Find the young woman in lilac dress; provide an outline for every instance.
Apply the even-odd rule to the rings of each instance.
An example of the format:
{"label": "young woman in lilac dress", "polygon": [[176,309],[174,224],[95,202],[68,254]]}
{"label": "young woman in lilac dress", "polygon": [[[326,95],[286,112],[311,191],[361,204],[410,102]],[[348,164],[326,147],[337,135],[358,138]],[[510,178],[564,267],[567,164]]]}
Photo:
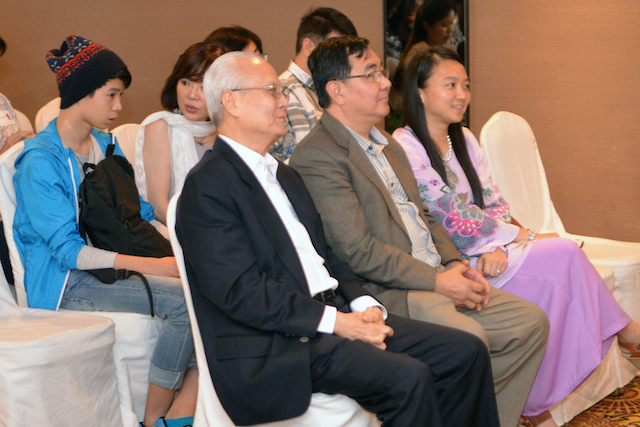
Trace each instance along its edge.
{"label": "young woman in lilac dress", "polygon": [[632,320],[620,307],[586,256],[573,241],[550,234],[536,234],[511,223],[509,207],[492,181],[488,165],[474,135],[460,124],[470,101],[469,79],[458,54],[446,48],[434,48],[415,57],[408,66],[404,82],[405,91],[404,126],[392,134],[404,147],[419,185],[422,200],[437,219],[444,225],[458,249],[485,275],[491,284],[539,305],[548,315],[551,327],[547,349],[523,412],[537,426],[556,426],[548,411],[584,381],[601,363],[616,335],[621,343],[637,351],[640,340],[640,324]]}

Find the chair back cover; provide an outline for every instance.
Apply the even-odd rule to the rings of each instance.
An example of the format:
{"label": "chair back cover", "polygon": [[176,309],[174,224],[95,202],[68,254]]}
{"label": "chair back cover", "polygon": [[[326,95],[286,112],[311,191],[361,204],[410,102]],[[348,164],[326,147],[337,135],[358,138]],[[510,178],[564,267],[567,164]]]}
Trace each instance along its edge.
{"label": "chair back cover", "polygon": [[483,127],[480,136],[480,143],[491,170],[494,182],[500,189],[505,199],[509,203],[512,216],[524,227],[539,232],[544,229],[550,231],[557,232],[562,235],[566,233],[561,220],[558,215],[551,199],[545,171],[539,153],[536,139],[531,128],[525,119],[513,113],[501,111],[493,115]]}
{"label": "chair back cover", "polygon": [[119,126],[112,130],[112,132],[115,136],[121,149],[125,155],[128,161],[133,165],[135,160],[135,142],[139,127],[139,124],[131,123],[127,123]]}
{"label": "chair back cover", "polygon": [[[214,426],[219,427],[235,427],[233,421],[229,418],[218,398],[212,381],[195,312],[182,249],[177,237],[175,228],[177,203],[181,192],[177,192],[172,198],[168,207],[167,216],[167,224],[174,253],[181,277],[191,325],[199,373],[199,385],[194,427]],[[296,418],[272,423],[262,424],[255,427],[310,427],[314,426],[351,427],[376,427],[380,425],[377,419],[361,407],[353,400],[343,395],[329,395],[322,393],[313,393],[310,406],[304,414]]]}
{"label": "chair back cover", "polygon": [[14,284],[16,292],[17,303],[21,307],[28,307],[26,292],[24,286],[24,268],[16,245],[13,236],[13,224],[17,204],[13,179],[15,172],[15,160],[24,148],[24,142],[22,141],[13,146],[0,156],[0,214],[7,244],[9,251],[9,256],[14,277]]}
{"label": "chair back cover", "polygon": [[61,100],[60,96],[50,101],[41,108],[37,113],[35,119],[35,129],[36,133],[37,133],[45,129],[52,120],[59,116],[60,110]]}
{"label": "chair back cover", "polygon": [[33,126],[28,118],[25,114],[18,110],[14,109],[14,114],[15,112],[18,123],[20,131],[29,130],[33,130]]}
{"label": "chair back cover", "polygon": [[5,278],[4,274],[0,274],[0,320],[14,315],[20,314],[20,309],[17,305],[16,301],[10,289],[10,286]]}

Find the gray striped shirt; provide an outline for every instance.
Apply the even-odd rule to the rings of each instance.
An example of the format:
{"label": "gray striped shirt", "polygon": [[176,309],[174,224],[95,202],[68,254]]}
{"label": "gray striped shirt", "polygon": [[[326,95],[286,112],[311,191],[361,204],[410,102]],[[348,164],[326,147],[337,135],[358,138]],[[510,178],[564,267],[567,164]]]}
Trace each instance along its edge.
{"label": "gray striped shirt", "polygon": [[433,242],[430,231],[420,216],[416,205],[410,201],[392,166],[389,162],[383,150],[388,145],[388,141],[378,129],[374,127],[370,130],[368,140],[351,129],[345,126],[356,139],[363,149],[382,180],[386,185],[403,221],[411,242],[412,252],[413,257],[422,261],[433,267],[440,266],[441,259]]}

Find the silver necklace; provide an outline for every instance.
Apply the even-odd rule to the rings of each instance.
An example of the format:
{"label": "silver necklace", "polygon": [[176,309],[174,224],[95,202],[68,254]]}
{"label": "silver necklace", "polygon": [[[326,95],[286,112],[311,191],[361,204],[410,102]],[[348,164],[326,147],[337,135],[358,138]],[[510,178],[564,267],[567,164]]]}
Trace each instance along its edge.
{"label": "silver necklace", "polygon": [[452,141],[450,136],[448,135],[447,134],[448,148],[448,149],[444,156],[441,157],[444,162],[449,162],[451,159],[453,155]]}

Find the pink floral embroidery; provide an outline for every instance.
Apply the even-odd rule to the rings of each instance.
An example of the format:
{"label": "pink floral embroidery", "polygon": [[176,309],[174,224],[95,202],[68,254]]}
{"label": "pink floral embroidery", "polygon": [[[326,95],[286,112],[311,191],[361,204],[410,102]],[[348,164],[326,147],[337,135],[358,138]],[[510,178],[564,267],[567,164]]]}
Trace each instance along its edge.
{"label": "pink floral embroidery", "polygon": [[482,222],[470,218],[462,219],[459,211],[454,210],[449,212],[449,214],[446,219],[446,227],[450,232],[457,231],[461,234],[467,236],[471,236],[475,234],[478,229],[482,226]]}

